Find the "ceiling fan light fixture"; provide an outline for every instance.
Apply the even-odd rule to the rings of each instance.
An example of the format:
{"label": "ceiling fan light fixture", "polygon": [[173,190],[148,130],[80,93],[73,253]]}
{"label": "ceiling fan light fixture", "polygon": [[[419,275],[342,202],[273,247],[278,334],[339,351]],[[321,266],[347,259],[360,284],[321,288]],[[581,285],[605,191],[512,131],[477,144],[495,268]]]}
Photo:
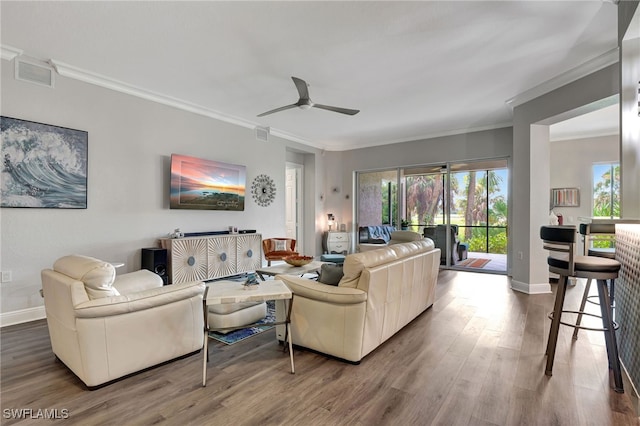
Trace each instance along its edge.
{"label": "ceiling fan light fixture", "polygon": [[308,85],[304,80],[291,76],[298,92],[299,97],[299,101],[293,104],[277,108],[257,115],[259,117],[286,110],[297,107],[303,110],[308,110],[313,107],[348,115],[353,115],[358,114],[359,110],[350,109],[320,104],[316,104],[310,100],[308,89]]}

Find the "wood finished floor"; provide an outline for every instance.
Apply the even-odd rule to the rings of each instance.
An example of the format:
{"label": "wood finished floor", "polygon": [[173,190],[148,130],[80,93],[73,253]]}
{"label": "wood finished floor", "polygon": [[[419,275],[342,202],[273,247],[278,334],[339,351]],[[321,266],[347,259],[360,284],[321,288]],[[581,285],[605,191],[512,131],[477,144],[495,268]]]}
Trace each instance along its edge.
{"label": "wood finished floor", "polygon": [[[578,341],[571,341],[571,329],[562,326],[552,379],[544,375],[544,353],[549,324],[546,314],[552,309],[553,295],[526,295],[509,290],[509,279],[504,276],[443,270],[439,277],[436,304],[358,364],[351,365],[304,350],[295,351],[296,375],[290,374],[288,356],[276,342],[273,330],[230,347],[211,341],[207,388],[201,386],[202,353],[148,370],[91,392],[53,356],[44,320],[1,329],[1,400],[3,412],[1,424],[130,425],[164,424],[175,425],[616,425],[639,425],[628,394],[617,394],[609,389],[606,354],[601,333],[583,331]],[[69,419],[54,421],[5,419],[5,409],[68,409]],[[577,302],[582,293],[583,283],[568,290],[567,299]]]}

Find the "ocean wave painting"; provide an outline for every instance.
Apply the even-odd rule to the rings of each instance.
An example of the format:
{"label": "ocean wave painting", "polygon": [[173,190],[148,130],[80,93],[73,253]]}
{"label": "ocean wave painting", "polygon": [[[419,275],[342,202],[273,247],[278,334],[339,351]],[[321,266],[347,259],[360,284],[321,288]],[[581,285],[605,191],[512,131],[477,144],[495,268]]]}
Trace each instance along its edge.
{"label": "ocean wave painting", "polygon": [[0,182],[0,206],[22,208],[51,208],[82,209],[87,208],[87,182],[88,132],[12,118],[2,116],[0,120],[0,130],[2,141],[1,155],[2,159]]}

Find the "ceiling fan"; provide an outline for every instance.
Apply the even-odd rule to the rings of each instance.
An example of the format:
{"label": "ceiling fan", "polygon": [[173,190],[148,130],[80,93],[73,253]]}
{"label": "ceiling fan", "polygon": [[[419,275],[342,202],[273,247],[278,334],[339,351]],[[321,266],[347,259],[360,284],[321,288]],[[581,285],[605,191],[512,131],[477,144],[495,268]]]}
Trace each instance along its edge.
{"label": "ceiling fan", "polygon": [[291,76],[292,79],[297,89],[299,95],[299,99],[297,103],[277,108],[260,114],[256,117],[259,117],[297,107],[304,110],[312,108],[317,108],[340,113],[350,115],[354,115],[361,111],[357,110],[338,107],[319,104],[312,102],[309,96],[308,85],[304,80]]}

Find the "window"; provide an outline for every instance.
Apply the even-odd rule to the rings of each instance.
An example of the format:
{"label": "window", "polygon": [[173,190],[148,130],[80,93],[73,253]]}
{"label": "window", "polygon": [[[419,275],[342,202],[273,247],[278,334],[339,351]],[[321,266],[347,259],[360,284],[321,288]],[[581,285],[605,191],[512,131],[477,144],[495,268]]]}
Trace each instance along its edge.
{"label": "window", "polygon": [[620,218],[620,168],[619,163],[610,163],[608,164],[593,164],[593,208],[592,215],[595,217],[610,218]]}

